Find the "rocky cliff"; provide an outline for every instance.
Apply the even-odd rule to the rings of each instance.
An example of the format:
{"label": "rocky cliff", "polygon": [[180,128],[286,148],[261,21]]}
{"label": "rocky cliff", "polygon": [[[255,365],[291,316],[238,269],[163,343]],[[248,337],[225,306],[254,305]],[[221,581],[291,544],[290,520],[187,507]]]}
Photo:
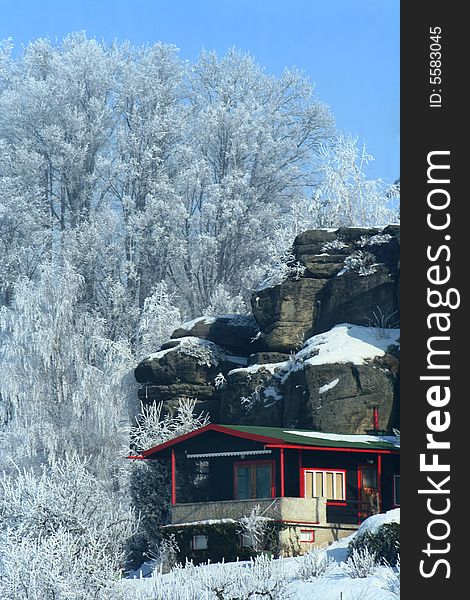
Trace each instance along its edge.
{"label": "rocky cliff", "polygon": [[320,431],[359,433],[371,428],[373,409],[378,407],[380,428],[389,430],[398,425],[399,329],[399,226],[382,228],[342,228],[335,230],[312,230],[299,235],[294,241],[291,260],[277,276],[271,278],[253,292],[251,301],[253,316],[225,315],[216,318],[203,317],[182,325],[174,332],[171,339],[136,367],[135,376],[140,385],[138,398],[144,402],[163,401],[168,411],[181,396],[196,397],[201,410],[209,411],[212,422],[255,424],[315,429]]}

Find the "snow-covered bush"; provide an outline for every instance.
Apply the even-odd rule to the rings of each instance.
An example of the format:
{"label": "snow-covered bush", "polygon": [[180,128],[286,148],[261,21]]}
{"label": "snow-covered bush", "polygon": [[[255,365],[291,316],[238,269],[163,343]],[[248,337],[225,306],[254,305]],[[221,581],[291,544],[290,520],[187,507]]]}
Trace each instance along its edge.
{"label": "snow-covered bush", "polygon": [[371,236],[361,236],[360,240],[356,243],[361,247],[375,245],[381,245],[389,242],[393,237],[389,234],[379,234]]}
{"label": "snow-covered bush", "polygon": [[270,520],[261,513],[261,507],[258,505],[251,510],[250,514],[239,519],[239,524],[241,528],[241,533],[249,543],[254,552],[260,552],[265,549],[268,530],[268,524]]}
{"label": "snow-covered bush", "polygon": [[391,567],[390,565],[386,564],[384,569],[380,570],[379,576],[382,582],[382,587],[395,599],[399,600],[400,596],[400,557],[398,556],[395,567]]}
{"label": "snow-covered bush", "polygon": [[360,549],[353,548],[350,553],[346,562],[343,567],[345,573],[352,578],[365,578],[371,575],[377,569],[377,559],[375,553],[369,551],[367,547]]}
{"label": "snow-covered bush", "polygon": [[327,253],[331,251],[332,250],[341,250],[347,247],[347,244],[339,238],[338,237],[337,239],[327,242],[322,246],[321,251],[323,253]]}
{"label": "snow-covered bush", "polygon": [[177,560],[179,549],[175,536],[171,534],[162,539],[158,545],[156,560],[158,567],[163,572],[169,571],[177,565]]}
{"label": "snow-covered bush", "polygon": [[262,402],[262,397],[260,391],[263,387],[260,385],[255,387],[255,389],[250,395],[246,397],[244,396],[240,397],[240,402],[242,406],[243,406],[245,410],[245,414],[247,414],[256,406]]}
{"label": "snow-covered bush", "polygon": [[316,548],[314,548],[298,559],[299,566],[298,564],[297,574],[300,579],[305,580],[315,579],[325,575],[334,562],[332,558],[327,556],[326,551]]}
{"label": "snow-covered bush", "polygon": [[199,365],[205,365],[209,367],[217,366],[223,358],[223,354],[220,348],[212,342],[194,337],[186,337],[180,339],[180,342],[174,351],[197,359]]}
{"label": "snow-covered bush", "polygon": [[400,547],[400,524],[395,522],[381,524],[376,531],[365,530],[363,533],[359,532],[350,543],[348,547],[348,556],[352,556],[355,551],[361,551],[366,550],[375,557],[378,562],[384,562],[394,567],[399,557]]}
{"label": "snow-covered bush", "polygon": [[269,267],[262,280],[255,289],[260,290],[278,285],[287,279],[299,280],[305,272],[306,267],[296,260],[293,254],[290,251],[279,256],[274,257]]}
{"label": "snow-covered bush", "polygon": [[349,271],[354,272],[362,276],[367,276],[376,272],[375,262],[376,260],[374,255],[370,252],[358,251],[353,253],[345,259],[343,268],[340,272],[339,275]]}
{"label": "snow-covered bush", "polygon": [[177,566],[169,575],[163,576],[159,570],[154,575],[148,590],[140,596],[139,600],[202,600],[287,600],[291,597],[282,561],[276,561],[265,555],[261,555],[242,565],[235,563],[218,563],[211,565],[195,567],[191,562]]}

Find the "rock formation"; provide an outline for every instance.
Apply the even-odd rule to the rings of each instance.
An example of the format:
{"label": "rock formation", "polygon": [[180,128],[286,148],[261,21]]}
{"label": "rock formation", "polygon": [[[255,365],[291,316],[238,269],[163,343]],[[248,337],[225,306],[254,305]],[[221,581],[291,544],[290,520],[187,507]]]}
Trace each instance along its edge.
{"label": "rock formation", "polygon": [[291,263],[287,265],[280,282],[271,279],[252,294],[252,316],[226,315],[215,318],[202,317],[179,327],[159,351],[143,360],[134,371],[140,385],[139,397],[142,402],[163,401],[168,411],[181,396],[196,397],[201,410],[208,410],[213,422],[280,426],[343,433],[361,433],[372,427],[373,408],[378,407],[380,429],[390,429],[398,425],[399,317],[399,226],[382,228],[347,228],[306,231],[294,240]]}

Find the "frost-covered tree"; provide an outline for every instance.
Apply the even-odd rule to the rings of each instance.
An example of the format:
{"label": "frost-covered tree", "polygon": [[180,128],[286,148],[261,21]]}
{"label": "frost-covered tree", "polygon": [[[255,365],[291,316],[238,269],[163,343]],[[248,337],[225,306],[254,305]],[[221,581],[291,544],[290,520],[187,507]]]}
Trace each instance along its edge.
{"label": "frost-covered tree", "polygon": [[137,353],[139,357],[144,357],[152,352],[171,336],[172,333],[182,321],[181,313],[176,305],[176,300],[175,295],[169,292],[167,284],[163,281],[156,285],[151,294],[145,299],[138,326],[138,346]]}
{"label": "frost-covered tree", "polygon": [[[133,357],[125,341],[113,341],[108,338],[103,320],[84,308],[81,303],[84,281],[67,263],[61,266],[48,263],[42,267],[38,281],[23,279],[17,282],[12,306],[0,309],[0,322],[2,374],[0,381],[0,395],[12,418],[7,426],[9,435],[15,436],[21,430],[22,441],[16,448],[32,457],[37,454],[49,461],[71,450],[116,459],[123,450],[126,441],[123,429],[127,422],[127,400],[135,385],[132,381]],[[15,444],[8,444],[11,449],[8,453],[15,452]]]}
{"label": "frost-covered tree", "polygon": [[233,294],[252,285],[252,268],[267,261],[267,240],[272,236],[276,222],[282,219],[291,199],[304,192],[306,186],[312,183],[307,167],[323,141],[332,135],[332,118],[326,106],[314,97],[312,86],[300,72],[287,70],[279,77],[270,76],[248,55],[232,49],[222,58],[211,52],[204,52],[190,70],[187,85],[189,104],[188,124],[185,131],[186,145],[182,148],[181,157],[186,168],[181,169],[176,183],[187,213],[183,233],[187,251],[182,261],[183,272],[190,283],[188,299],[192,313],[210,304],[210,297],[217,285],[222,284]]}
{"label": "frost-covered tree", "polygon": [[[142,527],[147,539],[141,549],[144,557],[149,555],[158,555],[158,549],[157,544],[161,537],[160,526],[168,520],[171,495],[170,488],[170,475],[168,466],[160,461],[146,461],[138,460],[132,465],[131,486],[131,492],[134,504],[141,516]],[[209,416],[203,413],[195,415],[196,399],[183,398],[178,402],[173,415],[163,413],[163,403],[142,406],[141,414],[137,417],[135,426],[131,427],[131,442],[133,449],[139,452],[202,427],[209,423]]]}
{"label": "frost-covered tree", "polygon": [[54,461],[50,467],[43,466],[38,472],[18,469],[0,479],[0,596],[6,600],[54,600],[70,598],[85,600],[92,598],[119,598],[117,594],[109,595],[119,579],[125,560],[128,541],[136,532],[136,519],[131,509],[126,509],[91,471],[89,461],[74,455],[66,455],[64,459]]}
{"label": "frost-covered tree", "polygon": [[373,158],[367,151],[365,145],[359,146],[356,138],[350,134],[339,133],[332,144],[323,144],[321,149],[319,167],[322,175],[321,182],[314,192],[312,210],[316,217],[318,225],[325,227],[352,226],[368,226],[385,225],[391,222],[397,222],[398,218],[397,205],[390,202],[396,191],[390,196],[390,189],[379,179],[371,180],[366,177],[366,167]]}

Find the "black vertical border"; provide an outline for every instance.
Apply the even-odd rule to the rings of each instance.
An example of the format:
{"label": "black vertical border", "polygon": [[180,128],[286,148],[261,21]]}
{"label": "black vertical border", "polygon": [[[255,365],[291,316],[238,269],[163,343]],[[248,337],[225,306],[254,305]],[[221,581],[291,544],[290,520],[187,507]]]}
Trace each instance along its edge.
{"label": "black vertical border", "polygon": [[[466,510],[470,496],[470,440],[470,431],[466,421],[467,408],[470,403],[470,382],[466,386],[465,373],[470,370],[469,359],[470,317],[466,316],[466,294],[464,288],[470,273],[470,197],[465,180],[470,174],[470,166],[466,164],[470,151],[466,149],[469,132],[470,103],[467,99],[470,77],[470,27],[463,13],[465,5],[457,2],[428,0],[424,2],[401,2],[401,222],[402,226],[401,265],[401,353],[402,359],[401,384],[402,487],[401,552],[402,598],[445,599],[470,597],[466,564],[470,538],[470,526]],[[439,264],[452,268],[449,286],[459,289],[461,296],[461,306],[455,310],[443,309],[451,313],[450,346],[451,401],[446,408],[451,413],[451,426],[439,439],[451,441],[450,450],[440,452],[440,462],[450,462],[450,511],[443,517],[451,526],[450,538],[440,541],[429,540],[427,528],[433,517],[426,508],[427,496],[418,494],[418,489],[429,488],[425,474],[419,470],[419,454],[426,451],[426,418],[431,408],[425,399],[428,384],[418,379],[426,372],[428,339],[431,334],[425,320],[432,310],[427,305],[427,270],[430,265],[426,255],[428,245],[436,248],[445,243],[449,245],[451,256],[449,263],[442,260]],[[450,213],[451,225],[446,232],[432,231],[427,225],[427,195],[431,187],[427,182],[427,154],[437,150],[450,150],[450,185],[444,187],[451,193]],[[430,84],[430,28],[441,27],[442,82],[439,86]],[[428,573],[439,557],[448,560],[450,565],[450,578],[446,578],[447,568],[440,564],[433,577],[425,578],[419,573],[420,561],[425,560]],[[429,96],[433,88],[441,89],[442,107],[434,108],[429,107]],[[434,549],[442,549],[450,542],[450,552],[427,557],[423,552],[429,541]],[[437,473],[435,479],[441,481],[445,473]],[[434,533],[444,532],[436,526]],[[446,233],[452,239],[443,241]]]}

